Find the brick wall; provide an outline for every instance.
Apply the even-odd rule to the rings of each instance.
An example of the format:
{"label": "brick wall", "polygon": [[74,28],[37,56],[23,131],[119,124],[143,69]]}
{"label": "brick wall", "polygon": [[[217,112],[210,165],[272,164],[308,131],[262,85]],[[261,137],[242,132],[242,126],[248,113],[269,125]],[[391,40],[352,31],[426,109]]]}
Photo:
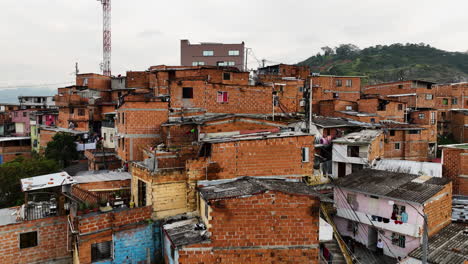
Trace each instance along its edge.
{"label": "brick wall", "polygon": [[[119,136],[117,150],[118,156],[124,161],[141,161],[143,157],[142,151],[144,147],[161,142],[161,125],[168,120],[168,102],[161,102],[139,101],[140,97],[135,100],[137,101],[126,101],[121,107],[117,109],[117,116],[116,125]],[[127,100],[133,100],[130,96]]]}
{"label": "brick wall", "polygon": [[200,133],[214,133],[225,132],[242,131],[246,133],[249,131],[268,130],[276,128],[285,126],[285,124],[278,122],[242,117],[232,117],[213,121],[205,122],[200,128]]}
{"label": "brick wall", "polygon": [[468,125],[468,116],[463,113],[458,112],[454,111],[451,111],[451,113],[450,117],[451,121],[449,125],[451,129],[451,133],[456,141],[460,143],[463,143],[468,142],[468,129],[464,125]]}
{"label": "brick wall", "polygon": [[293,195],[271,191],[266,193],[243,198],[223,200],[218,202],[212,201],[211,206],[210,221],[211,243],[186,246],[179,251],[179,263],[185,264],[198,263],[318,263],[319,201],[313,197]]}
{"label": "brick wall", "polygon": [[[202,108],[212,113],[238,113],[261,114],[267,114],[272,113],[272,88],[265,86],[250,86],[230,85],[206,83],[205,81],[188,81],[173,82],[170,86],[171,102],[171,108]],[[193,88],[193,98],[189,99],[182,98],[183,87],[189,87]],[[228,92],[228,102],[217,102],[217,96],[218,92]]]}
{"label": "brick wall", "polygon": [[113,189],[126,188],[130,187],[131,182],[129,181],[131,180],[120,180],[116,181],[102,181],[98,182],[82,183],[78,184],[78,187],[85,190],[91,191]]}
{"label": "brick wall", "polygon": [[[313,87],[313,93],[312,97],[314,107],[313,109],[316,113],[318,110],[318,102],[325,100],[330,100],[336,97],[341,100],[357,102],[360,98],[361,83],[361,79],[358,77],[334,76],[314,76],[309,78],[309,82]],[[347,80],[351,80],[351,86],[347,86],[346,83]],[[341,86],[338,86],[337,81],[341,81]]]}
{"label": "brick wall", "polygon": [[[336,113],[336,111],[356,111],[358,110],[357,105],[357,103],[351,101],[337,100],[325,100],[319,102],[319,115],[325,116],[329,116],[333,117],[335,116],[339,116],[343,115],[339,113]],[[351,108],[351,110],[348,109]]]}
{"label": "brick wall", "polygon": [[[78,74],[76,77],[76,85],[79,86],[87,86],[88,88],[98,90],[109,90],[111,86],[111,78],[107,76],[101,75],[99,74],[90,73],[86,74]],[[85,78],[87,81],[87,85],[84,84]]]}
{"label": "brick wall", "polygon": [[130,230],[139,226],[143,226],[147,225],[146,220],[150,219],[151,215],[151,207],[140,207],[142,208],[127,209],[120,211],[95,214],[90,214],[78,217],[77,231],[79,231],[80,238],[78,247],[80,263],[84,264],[91,263],[91,245],[97,243],[113,240],[113,234],[120,231]]}
{"label": "brick wall", "polygon": [[[402,130],[395,130],[394,136],[390,136],[390,132],[385,134],[384,153],[384,158],[395,159],[399,159],[419,161],[427,161],[429,157],[428,156],[430,134],[430,131],[426,130],[422,130],[419,134],[409,134],[408,131]],[[399,143],[400,147],[399,149],[394,148],[396,143]]]}
{"label": "brick wall", "polygon": [[424,208],[424,213],[427,214],[428,220],[428,233],[430,237],[435,234],[443,228],[451,223],[452,207],[452,183],[448,183],[442,190],[432,197],[429,201],[425,203]]}
{"label": "brick wall", "polygon": [[[8,225],[0,226],[0,263],[30,264],[37,263],[47,263],[55,261],[59,262],[61,260],[71,259],[71,254],[67,249],[67,217],[52,217]],[[20,233],[38,231],[38,246],[23,249],[19,249]]]}
{"label": "brick wall", "polygon": [[468,175],[468,155],[465,153],[468,153],[468,150],[460,148],[443,148],[442,155],[442,159],[443,177],[446,177],[452,180],[453,194],[468,195],[468,190],[467,179],[466,175]]}
{"label": "brick wall", "polygon": [[133,164],[132,169],[132,199],[137,206],[146,206],[138,204],[138,181],[142,181],[145,182],[147,187],[146,192],[146,205],[152,205],[152,216],[154,219],[158,219],[183,213],[189,211],[187,199],[187,178],[184,170],[165,170],[154,173],[144,167]]}
{"label": "brick wall", "polygon": [[[187,163],[187,169],[190,175],[193,179],[204,178],[207,176],[209,180],[220,179],[227,179],[242,176],[268,176],[277,175],[297,177],[305,176],[311,174],[313,170],[314,140],[314,136],[294,136],[287,137],[251,140],[244,140],[211,144],[211,155],[208,162],[206,158],[201,158],[197,160],[189,160]],[[302,147],[309,147],[309,162],[302,162]]]}

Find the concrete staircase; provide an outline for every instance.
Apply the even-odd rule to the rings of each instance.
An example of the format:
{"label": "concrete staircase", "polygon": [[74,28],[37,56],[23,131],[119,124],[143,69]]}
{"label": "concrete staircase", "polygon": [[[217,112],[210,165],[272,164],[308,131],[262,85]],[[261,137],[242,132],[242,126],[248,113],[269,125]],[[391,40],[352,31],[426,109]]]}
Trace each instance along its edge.
{"label": "concrete staircase", "polygon": [[324,245],[330,252],[333,256],[332,261],[333,264],[346,264],[345,258],[344,257],[336,240],[334,238],[332,241],[326,242],[325,241]]}

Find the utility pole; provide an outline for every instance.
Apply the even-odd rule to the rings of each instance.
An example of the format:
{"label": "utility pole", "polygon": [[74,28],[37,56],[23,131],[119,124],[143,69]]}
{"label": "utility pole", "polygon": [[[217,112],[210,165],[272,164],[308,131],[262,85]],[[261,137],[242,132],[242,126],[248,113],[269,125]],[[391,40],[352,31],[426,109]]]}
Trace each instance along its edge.
{"label": "utility pole", "polygon": [[75,75],[77,76],[79,73],[78,62],[76,62],[75,65]]}
{"label": "utility pole", "polygon": [[312,106],[313,86],[313,77],[309,78],[311,79],[309,91],[309,133],[312,134],[312,113],[313,115]]}
{"label": "utility pole", "polygon": [[248,53],[250,48],[245,48],[245,58],[244,67],[244,71],[248,71]]}
{"label": "utility pole", "polygon": [[111,76],[111,0],[96,0],[101,2],[102,3],[103,11],[103,58],[102,67],[103,75],[107,76]]}
{"label": "utility pole", "polygon": [[423,231],[423,237],[422,254],[422,262],[423,264],[427,264],[428,244],[428,231],[427,220],[427,216],[425,213],[423,216],[424,220]]}

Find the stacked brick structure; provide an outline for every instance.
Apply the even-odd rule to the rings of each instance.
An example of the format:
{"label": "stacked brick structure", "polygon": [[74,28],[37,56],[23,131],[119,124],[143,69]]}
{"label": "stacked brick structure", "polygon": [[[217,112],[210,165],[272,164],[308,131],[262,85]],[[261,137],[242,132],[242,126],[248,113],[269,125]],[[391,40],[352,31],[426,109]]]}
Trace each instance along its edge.
{"label": "stacked brick structure", "polygon": [[[280,190],[256,191],[254,186],[243,185],[252,195],[224,197],[225,194],[221,192],[222,199],[205,197],[203,184],[209,182],[203,182],[201,187],[200,206],[200,214],[211,236],[202,243],[192,243],[179,245],[178,241],[170,240],[173,242],[172,247],[177,253],[178,259],[173,262],[171,255],[166,255],[166,263],[277,263],[319,263],[318,234],[319,213],[320,201],[318,197],[300,192],[296,193],[293,187],[286,192]],[[232,191],[237,192],[228,182],[225,187],[221,185],[210,186],[222,189],[227,188]],[[171,238],[171,230],[164,230],[168,235],[166,239]],[[238,179],[231,184],[234,185],[245,179]],[[304,185],[296,182],[295,186]],[[171,245],[165,245],[167,250]]]}
{"label": "stacked brick structure", "polygon": [[217,141],[215,140],[206,142],[206,148],[209,148],[207,156],[188,161],[187,166],[190,180],[213,179],[227,179],[242,176],[274,176],[297,177],[303,177],[312,173],[313,169],[313,164],[312,160],[306,161],[302,161],[302,151],[306,150],[308,157],[313,157],[314,153],[314,137],[310,135],[299,135],[287,136],[260,139],[262,138],[229,139]]}
{"label": "stacked brick structure", "polygon": [[405,122],[405,109],[407,108],[405,103],[395,101],[380,99],[382,98],[363,98],[358,100],[358,111],[368,113],[376,113],[380,120],[391,120],[399,122]]}
{"label": "stacked brick structure", "polygon": [[452,84],[439,84],[434,86],[436,99],[436,104],[435,108],[437,111],[438,126],[438,130],[439,134],[444,135],[448,135],[453,133],[451,121],[452,123],[453,121],[451,109],[464,109],[468,107],[468,83],[454,83]]}
{"label": "stacked brick structure", "polygon": [[[78,242],[76,245],[78,258],[81,263],[91,263],[91,248],[93,244],[110,241],[114,244],[114,252],[113,259],[128,259],[135,255],[130,254],[122,257],[126,252],[115,251],[115,248],[118,241],[117,236],[124,238],[126,237],[124,232],[135,232],[135,229],[148,225],[147,220],[151,218],[151,207],[142,207],[140,208],[123,210],[97,214],[89,214],[75,218],[75,227],[79,237]],[[137,243],[133,244],[129,243],[126,245],[130,247],[135,247],[139,246],[144,247],[146,246],[154,249],[154,243],[151,247],[153,240],[158,240],[158,238],[153,236],[153,232],[149,232],[150,237],[145,238],[150,243],[141,243],[141,240],[129,240]],[[143,258],[138,261],[145,261],[146,257],[146,248],[142,248],[144,252]],[[108,263],[112,262],[104,262]]]}
{"label": "stacked brick structure", "polygon": [[385,123],[383,128],[388,130],[385,136],[384,147],[385,148],[384,157],[390,159],[398,159],[418,161],[427,161],[435,157],[436,134],[433,130],[429,130],[421,126],[415,125],[392,123]]}
{"label": "stacked brick structure", "polygon": [[449,130],[455,141],[462,143],[468,142],[468,110],[464,109],[466,110],[454,110],[450,111],[450,120],[449,127],[450,125],[450,130]]}
{"label": "stacked brick structure", "polygon": [[[67,228],[68,226],[67,217],[63,216],[57,217],[50,217],[37,220],[16,223],[0,226],[0,263],[15,263],[20,264],[43,263],[65,264],[71,262],[71,255],[69,249]],[[20,235],[29,232],[37,232],[37,246],[20,249]]]}
{"label": "stacked brick structure", "polygon": [[415,80],[411,80],[409,81],[402,81],[369,85],[363,88],[363,93],[367,95],[379,95],[392,98],[405,103],[411,108],[434,108],[435,104],[435,98],[434,100],[435,91],[436,90],[432,89],[434,83],[429,82],[425,81]]}
{"label": "stacked brick structure", "polygon": [[118,135],[117,153],[123,162],[134,161],[139,161],[143,160],[142,149],[147,145],[159,142],[161,137],[161,125],[168,120],[168,103],[151,99],[145,99],[140,96],[126,96],[122,105],[117,110],[117,120],[116,124]]}
{"label": "stacked brick structure", "polygon": [[442,155],[443,177],[446,177],[452,180],[453,188],[453,194],[464,195],[468,195],[468,146],[465,144],[461,144],[459,145],[452,145],[442,146]]}
{"label": "stacked brick structure", "polygon": [[[196,264],[201,262],[206,263],[293,263],[318,263],[319,254],[318,243],[318,222],[319,200],[310,197],[278,192],[270,192],[250,197],[225,200],[219,207],[213,205],[210,215],[211,221],[209,230],[212,234],[211,244],[199,244],[191,245],[179,251],[179,263]],[[207,253],[206,249],[211,249]]]}
{"label": "stacked brick structure", "polygon": [[308,82],[312,89],[312,96],[313,112],[318,114],[319,110],[319,102],[325,100],[329,100],[338,99],[348,101],[357,102],[360,97],[361,93],[361,77],[355,76],[344,76],[322,75],[314,75],[309,77]]}

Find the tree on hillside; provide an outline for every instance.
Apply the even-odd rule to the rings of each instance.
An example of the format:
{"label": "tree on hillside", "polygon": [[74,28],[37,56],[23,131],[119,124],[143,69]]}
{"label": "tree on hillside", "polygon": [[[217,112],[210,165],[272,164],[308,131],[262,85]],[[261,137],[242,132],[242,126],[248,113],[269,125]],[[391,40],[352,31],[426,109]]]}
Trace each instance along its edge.
{"label": "tree on hillside", "polygon": [[66,167],[70,165],[71,161],[75,160],[79,157],[75,142],[75,138],[72,134],[68,133],[57,133],[47,145],[45,152],[45,158],[50,159],[57,161],[61,167]]}
{"label": "tree on hillside", "polygon": [[352,44],[341,44],[334,50],[336,51],[336,55],[340,57],[346,57],[355,55],[359,54],[360,50],[356,45]]}
{"label": "tree on hillside", "polygon": [[12,161],[0,165],[0,208],[15,206],[23,203],[24,194],[21,190],[21,186],[20,179],[26,178],[58,172],[59,170],[59,166],[55,161],[42,158],[24,159],[22,156]]}
{"label": "tree on hillside", "polygon": [[334,55],[335,53],[334,49],[327,46],[321,48],[324,53],[325,56]]}

